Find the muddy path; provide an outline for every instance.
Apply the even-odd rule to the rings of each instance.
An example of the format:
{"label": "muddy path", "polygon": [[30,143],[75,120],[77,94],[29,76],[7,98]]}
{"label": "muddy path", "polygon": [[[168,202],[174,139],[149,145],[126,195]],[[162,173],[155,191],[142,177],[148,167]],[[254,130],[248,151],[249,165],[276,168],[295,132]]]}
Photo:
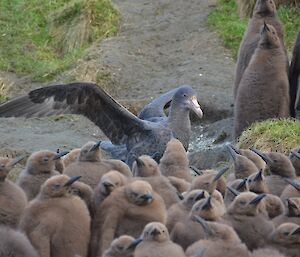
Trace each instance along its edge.
{"label": "muddy path", "polygon": [[[222,144],[231,139],[232,121],[232,89],[234,64],[229,53],[223,47],[216,34],[209,29],[206,22],[209,13],[215,4],[213,0],[132,0],[128,1],[120,0],[114,0],[115,5],[121,14],[120,30],[116,36],[95,44],[88,50],[84,58],[76,63],[67,71],[57,77],[54,82],[63,82],[73,80],[103,82],[105,88],[110,94],[132,110],[136,110],[156,96],[182,84],[190,84],[196,89],[200,103],[204,111],[204,119],[193,123],[193,137],[190,149],[191,160],[201,168],[209,167],[224,158]],[[104,139],[103,135],[97,127],[83,117],[69,115],[64,117],[55,117],[24,120],[11,118],[7,119],[0,119],[0,145],[1,153],[15,154],[21,152],[30,152],[41,149],[69,149],[80,146],[88,140]],[[4,83],[9,83],[9,92],[11,96],[19,95],[33,88],[39,87],[40,84],[32,83],[29,78],[18,78],[11,74],[0,73],[0,80]]]}

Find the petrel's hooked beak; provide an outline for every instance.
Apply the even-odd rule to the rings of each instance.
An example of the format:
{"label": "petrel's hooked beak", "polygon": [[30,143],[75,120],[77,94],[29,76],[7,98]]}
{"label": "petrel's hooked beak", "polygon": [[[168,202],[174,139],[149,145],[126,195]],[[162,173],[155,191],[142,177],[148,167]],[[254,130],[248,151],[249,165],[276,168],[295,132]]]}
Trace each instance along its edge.
{"label": "petrel's hooked beak", "polygon": [[200,118],[204,117],[203,116],[203,112],[197,100],[197,97],[196,96],[192,96],[190,99],[189,106],[190,104],[191,111],[192,109],[194,113]]}

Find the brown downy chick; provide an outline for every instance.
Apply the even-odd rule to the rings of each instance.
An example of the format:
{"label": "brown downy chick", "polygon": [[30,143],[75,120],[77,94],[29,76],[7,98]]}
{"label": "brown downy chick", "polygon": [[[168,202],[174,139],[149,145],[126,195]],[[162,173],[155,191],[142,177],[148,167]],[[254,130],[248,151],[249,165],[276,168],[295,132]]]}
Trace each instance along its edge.
{"label": "brown downy chick", "polygon": [[168,209],[167,214],[167,221],[166,225],[169,231],[171,232],[173,228],[176,223],[185,219],[189,214],[194,204],[202,199],[208,198],[209,197],[209,193],[207,191],[203,190],[192,190],[185,195],[183,200],[182,200],[178,203],[174,204]]}
{"label": "brown downy chick", "polygon": [[[239,193],[244,192],[248,192],[249,190],[249,186],[247,182],[247,178],[243,179],[237,179],[233,181],[228,183],[228,187],[226,189],[224,198],[224,202],[226,206],[229,206],[234,199]],[[235,192],[229,189],[233,189],[238,192]]]}
{"label": "brown downy chick", "polygon": [[286,209],[285,213],[273,219],[273,222],[276,227],[284,223],[294,223],[300,226],[300,198],[288,198],[286,201]]}
{"label": "brown downy chick", "polygon": [[[55,170],[62,174],[64,169],[64,163],[62,159],[63,158],[58,158],[55,163]],[[58,154],[61,152],[58,148],[56,152]]]}
{"label": "brown downy chick", "polygon": [[70,164],[76,161],[77,161],[78,158],[81,150],[80,148],[76,148],[72,150],[69,153],[63,157],[62,160],[64,165],[64,169],[65,168]]}
{"label": "brown downy chick", "polygon": [[264,171],[266,167],[266,164],[262,158],[258,155],[249,149],[239,149],[239,152],[244,156],[251,160],[256,166],[258,170],[260,170]]}
{"label": "brown downy chick", "polygon": [[147,182],[152,186],[153,190],[159,194],[163,199],[167,209],[174,204],[179,202],[181,197],[177,190],[176,189],[165,176],[153,176],[151,177],[135,177],[131,179],[131,181],[142,180]]}
{"label": "brown downy chick", "polygon": [[210,222],[205,220],[198,216],[194,216],[194,220],[198,222],[202,226],[205,233],[205,238],[195,242],[195,243],[188,247],[186,251],[186,256],[200,256],[196,254],[204,249],[202,257],[218,257],[222,256],[227,257],[235,256],[242,257],[250,257],[251,255],[247,248],[245,244],[243,244],[233,228],[225,224],[221,224],[216,222]]}
{"label": "brown downy chick", "polygon": [[92,201],[93,191],[90,186],[89,186],[86,184],[79,181],[77,181],[70,186],[70,191],[73,195],[77,195],[79,197],[84,201],[90,212],[91,214],[92,210]]}
{"label": "brown downy chick", "polygon": [[289,155],[289,158],[295,169],[297,177],[298,176],[300,176],[300,148],[298,147],[293,149],[292,149]]}
{"label": "brown downy chick", "polygon": [[275,229],[275,230],[271,235],[270,237],[271,241],[270,246],[271,246],[276,249],[285,254],[286,256],[291,257],[299,257],[300,241],[300,229],[299,225],[292,223],[283,223]]}
{"label": "brown downy chick", "polygon": [[27,237],[22,233],[18,231],[12,229],[6,226],[1,226],[0,229],[0,256],[3,257],[39,257],[39,256],[34,248],[31,244]]}
{"label": "brown downy chick", "polygon": [[[78,157],[78,160],[68,165],[64,170],[64,174],[70,176],[82,176],[81,182],[88,184],[93,190],[97,185],[104,174],[111,170],[117,170],[122,173],[126,173],[126,177],[130,173],[129,169],[124,169],[123,165],[118,162],[115,163],[114,160],[101,160],[101,152],[99,148],[101,141],[97,142],[98,143],[93,142],[89,142],[84,145],[81,149],[80,153]],[[124,164],[126,167],[128,165]]]}
{"label": "brown downy chick", "polygon": [[236,98],[240,83],[244,73],[257,46],[260,36],[261,27],[265,22],[274,26],[276,30],[281,41],[283,42],[283,27],[276,13],[276,8],[275,4],[273,0],[258,0],[255,5],[252,17],[249,21],[247,30],[244,35],[242,41],[240,45],[235,75],[234,90],[234,97]]}
{"label": "brown downy chick", "polygon": [[15,228],[18,226],[20,218],[27,204],[27,198],[23,190],[18,186],[6,178],[8,174],[15,164],[16,164],[25,157],[14,158],[16,159],[4,158],[0,158],[0,224],[9,226],[10,227]]}
{"label": "brown downy chick", "polygon": [[124,234],[136,237],[140,235],[145,225],[150,222],[155,221],[165,223],[166,221],[166,208],[163,200],[160,195],[154,192],[150,184],[144,181],[134,181],[114,190],[102,203],[101,208],[101,212],[97,212],[94,218],[92,226],[91,255],[93,257],[101,255],[106,249],[108,249],[113,239]]}
{"label": "brown downy chick", "polygon": [[205,238],[205,232],[201,226],[195,221],[194,216],[200,216],[205,219],[221,221],[221,217],[224,213],[226,209],[220,206],[219,202],[210,196],[206,199],[203,199],[195,203],[192,208],[188,216],[184,219],[176,223],[172,231],[170,236],[172,241],[180,245],[184,250],[192,244],[197,241]]}
{"label": "brown downy chick", "polygon": [[269,190],[267,185],[266,182],[265,177],[262,170],[258,171],[258,172],[251,175],[247,178],[247,182],[249,186],[249,189],[250,191],[258,194],[263,193],[268,193]]}
{"label": "brown downy chick", "polygon": [[285,208],[283,203],[281,199],[277,196],[272,194],[267,194],[267,195],[264,199],[265,204],[265,208],[267,212],[270,219],[272,219],[284,213]]}
{"label": "brown downy chick", "polygon": [[269,189],[269,193],[276,195],[280,197],[283,191],[287,184],[287,182],[283,179],[286,178],[295,178],[296,176],[295,169],[292,164],[288,157],[283,154],[276,152],[274,152],[264,153],[256,149],[251,149],[255,152],[262,157],[262,158],[266,163],[269,168],[270,173],[272,173],[270,175],[266,177],[266,183]]}
{"label": "brown downy chick", "polygon": [[25,232],[33,245],[37,250],[41,257],[73,257],[77,254],[84,257],[87,256],[90,233],[90,216],[87,208],[85,204],[80,198],[69,193],[70,186],[81,177],[74,177],[70,178],[64,175],[58,175],[50,178],[42,185],[40,194],[32,201],[28,205],[21,219],[20,226],[21,230]]}
{"label": "brown downy chick", "polygon": [[260,39],[254,53],[251,58],[251,60],[242,77],[234,106],[234,134],[235,138],[239,137],[243,131],[255,122],[273,118],[285,118],[290,116],[290,108],[289,83],[287,73],[287,56],[283,45],[278,36],[275,27],[265,24],[262,27]]}
{"label": "brown downy chick", "polygon": [[179,193],[183,193],[189,191],[190,187],[191,187],[191,183],[190,183],[183,179],[181,179],[177,177],[171,176],[169,176],[167,177],[170,182],[176,189]]}
{"label": "brown downy chick", "polygon": [[103,253],[102,257],[133,257],[134,252],[136,247],[141,241],[141,239],[134,239],[133,237],[125,235],[123,235],[113,240],[109,248]]}
{"label": "brown downy chick", "polygon": [[254,251],[253,250],[252,257],[270,257],[268,256],[277,257],[285,257],[287,256],[274,249],[268,248],[261,248],[263,249],[258,249]]}
{"label": "brown downy chick", "polygon": [[228,169],[228,167],[226,167],[217,172],[217,171],[212,170],[203,172],[203,175],[197,176],[192,182],[190,190],[199,189],[205,190],[211,193],[216,189],[224,195],[225,194],[226,186],[226,181],[224,177],[223,176]]}
{"label": "brown downy chick", "polygon": [[258,195],[252,192],[245,192],[239,194],[228,208],[227,213],[224,218],[230,221],[233,227],[241,239],[247,246],[251,250],[263,247],[267,244],[267,238],[270,233],[274,230],[274,225],[269,219],[264,206],[265,204],[263,200],[266,196],[266,194],[260,194]]}
{"label": "brown downy chick", "polygon": [[116,170],[120,172],[122,174],[127,177],[132,177],[132,173],[128,165],[122,161],[121,160],[111,159],[102,160],[104,161],[102,162],[110,167],[110,170]]}
{"label": "brown downy chick", "polygon": [[188,182],[192,182],[192,178],[189,167],[189,162],[186,151],[180,141],[174,138],[168,142],[168,143],[165,151],[162,158],[161,157],[159,166],[161,173],[165,176],[174,176],[179,178],[184,179]]}
{"label": "brown downy chick", "polygon": [[56,160],[62,157],[66,152],[57,153],[46,150],[35,152],[30,155],[27,161],[25,169],[21,172],[17,182],[18,185],[23,189],[27,196],[28,200],[31,200],[39,194],[41,185],[49,178],[55,175],[59,175],[59,172],[55,171],[55,166]]}
{"label": "brown downy chick", "polygon": [[235,178],[238,179],[243,179],[248,177],[253,174],[257,172],[257,168],[256,166],[251,160],[244,156],[239,153],[232,145],[228,145],[227,148],[233,160],[234,166],[234,170]]}
{"label": "brown downy chick", "polygon": [[178,257],[185,257],[184,251],[180,246],[176,244],[171,241],[169,236],[168,229],[162,224],[157,222],[153,222],[146,225],[143,231],[142,238],[143,241],[137,246],[134,253],[134,257],[163,257],[167,256]]}
{"label": "brown downy chick", "polygon": [[112,170],[107,173],[103,175],[100,181],[97,186],[94,190],[92,198],[93,206],[93,213],[96,212],[99,207],[106,197],[108,197],[111,193],[115,189],[125,185],[127,182],[127,178],[119,172],[114,170]]}
{"label": "brown downy chick", "polygon": [[154,159],[149,156],[145,155],[143,155],[141,156],[136,158],[136,159],[133,164],[132,169],[133,176],[138,177],[146,177],[157,176],[161,176],[161,172],[160,171],[157,163]]}
{"label": "brown downy chick", "polygon": [[283,191],[280,197],[283,200],[281,201],[285,201],[289,198],[296,197],[300,197],[300,178],[292,179],[286,178],[285,180],[287,183],[288,184]]}

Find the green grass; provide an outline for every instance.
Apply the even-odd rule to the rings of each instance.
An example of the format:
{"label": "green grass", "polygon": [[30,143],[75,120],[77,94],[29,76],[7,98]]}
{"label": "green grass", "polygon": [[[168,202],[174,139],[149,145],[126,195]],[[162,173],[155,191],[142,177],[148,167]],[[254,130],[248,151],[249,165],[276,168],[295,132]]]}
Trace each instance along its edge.
{"label": "green grass", "polygon": [[[240,19],[237,10],[237,5],[236,0],[218,0],[218,4],[216,8],[210,14],[208,18],[208,24],[219,34],[223,41],[225,46],[232,51],[232,56],[236,59],[237,57],[239,46],[243,36],[245,30],[246,30],[248,21]],[[283,6],[278,9],[278,14],[280,19],[283,23],[285,28],[285,44],[288,50],[288,51],[292,51],[294,44],[297,32],[300,25],[299,12],[300,14],[300,8]]]}
{"label": "green grass", "polygon": [[35,80],[42,81],[49,81],[58,73],[64,70],[77,59],[83,56],[84,51],[93,41],[109,36],[117,31],[117,27],[119,14],[113,7],[110,0],[49,0],[45,1],[35,0],[0,0],[0,70],[14,72],[20,74],[31,74]]}
{"label": "green grass", "polygon": [[277,151],[287,153],[292,149],[300,146],[300,122],[296,120],[290,119],[282,119],[278,120],[267,120],[262,122],[258,122],[251,125],[250,128],[243,132],[239,140],[238,147],[243,148],[247,148],[254,147],[263,151]]}

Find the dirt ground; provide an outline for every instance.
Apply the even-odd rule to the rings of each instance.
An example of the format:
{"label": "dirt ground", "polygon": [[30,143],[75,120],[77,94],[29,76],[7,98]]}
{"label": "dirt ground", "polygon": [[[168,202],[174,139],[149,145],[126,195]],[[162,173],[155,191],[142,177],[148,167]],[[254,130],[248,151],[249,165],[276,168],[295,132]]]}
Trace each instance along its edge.
{"label": "dirt ground", "polygon": [[[232,92],[234,63],[229,53],[223,47],[216,34],[208,28],[206,22],[208,14],[215,5],[214,0],[114,0],[115,5],[121,14],[120,30],[116,36],[95,44],[87,52],[84,59],[80,60],[67,71],[57,77],[53,83],[73,80],[82,81],[97,81],[100,85],[103,81],[105,89],[114,97],[132,109],[138,109],[154,97],[173,88],[183,84],[190,84],[197,91],[199,102],[204,112],[204,119],[194,123],[193,138],[190,149],[191,159],[201,168],[207,168],[224,157],[214,159],[225,142],[231,139],[233,101]],[[41,149],[69,149],[80,146],[89,140],[104,139],[103,135],[98,128],[85,118],[77,116],[32,119],[26,120],[19,118],[0,119],[0,153],[17,154],[21,152],[30,152]],[[20,77],[2,72],[0,76],[0,83],[7,86],[10,96],[19,95],[42,85],[31,81],[30,77]]]}

